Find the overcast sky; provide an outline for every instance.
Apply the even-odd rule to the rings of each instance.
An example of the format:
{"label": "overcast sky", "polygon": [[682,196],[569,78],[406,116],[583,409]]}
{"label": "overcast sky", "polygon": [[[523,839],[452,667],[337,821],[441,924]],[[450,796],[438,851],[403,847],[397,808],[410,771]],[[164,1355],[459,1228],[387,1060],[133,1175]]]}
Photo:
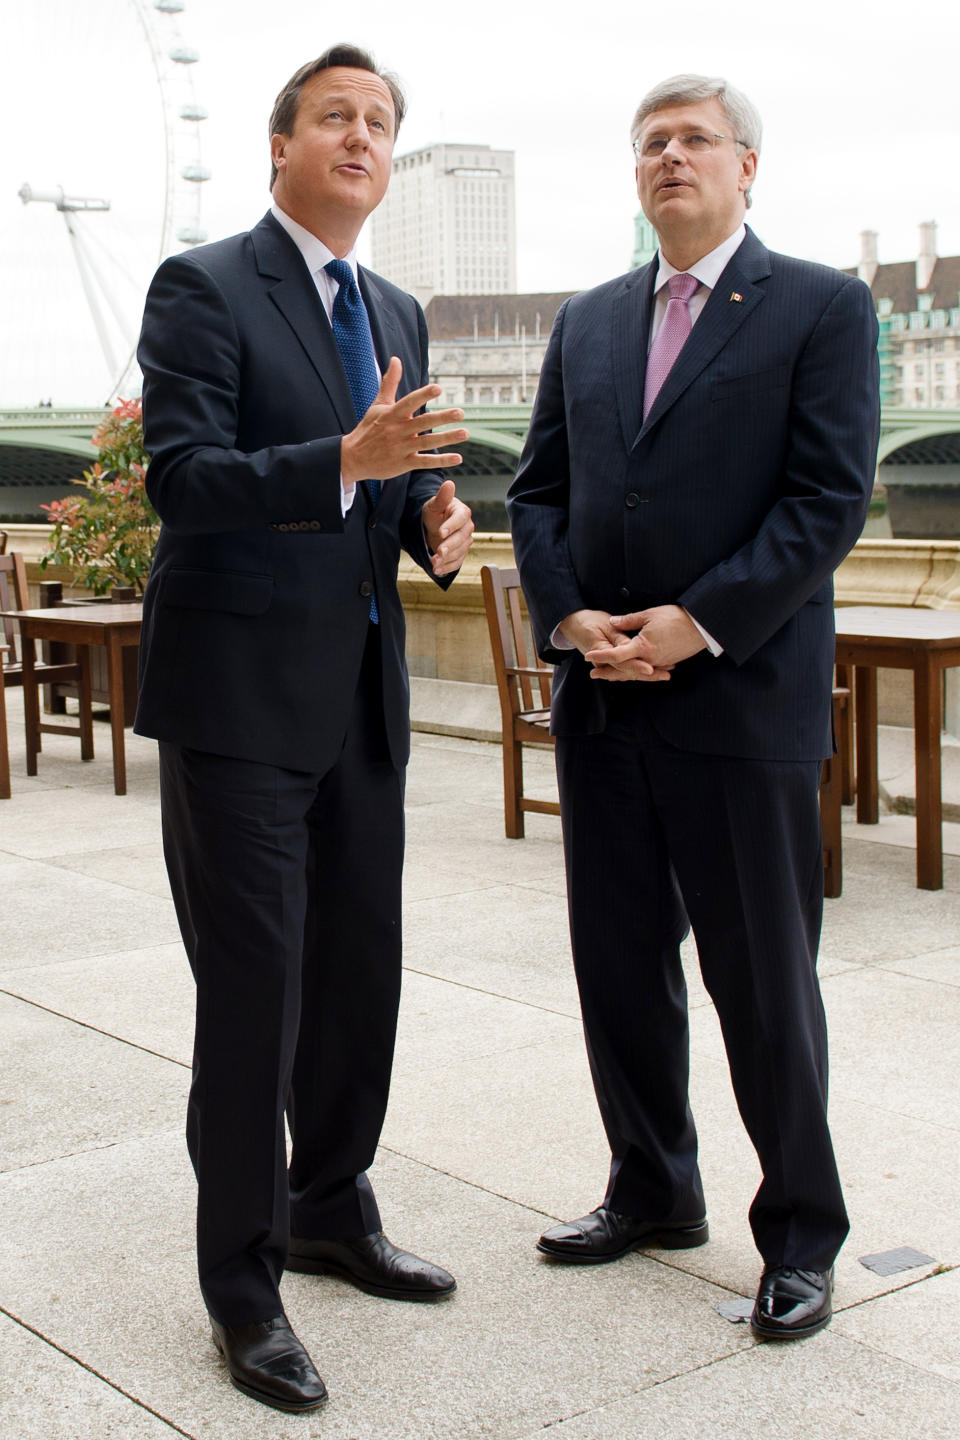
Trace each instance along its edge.
{"label": "overcast sky", "polygon": [[[634,107],[651,84],[682,69],[726,76],[751,96],[764,118],[764,141],[750,222],[767,245],[841,267],[857,262],[861,229],[878,230],[881,261],[913,258],[920,221],[938,221],[940,254],[960,254],[960,125],[954,87],[960,25],[956,0],[929,0],[914,13],[891,5],[819,0],[775,8],[774,0],[688,0],[675,10],[604,0],[527,4],[520,0],[420,7],[369,0],[354,10],[298,0],[271,7],[251,0],[188,0],[175,24],[202,57],[191,70],[197,97],[210,112],[202,127],[204,159],[214,176],[204,188],[204,223],[213,239],[251,226],[268,206],[266,123],[276,92],[296,67],[338,39],[364,44],[402,78],[410,104],[396,153],[440,140],[480,142],[517,151],[518,278],[520,290],[573,290],[597,283],[629,267],[637,205],[628,130]],[[21,0],[4,24],[0,67],[0,256],[3,310],[0,337],[0,405],[103,400],[109,385],[62,223],[51,205],[22,205],[16,193],[23,181],[111,199],[111,212],[85,221],[120,313],[134,331],[146,278],[155,263],[163,188],[161,115],[149,52],[131,0]]]}

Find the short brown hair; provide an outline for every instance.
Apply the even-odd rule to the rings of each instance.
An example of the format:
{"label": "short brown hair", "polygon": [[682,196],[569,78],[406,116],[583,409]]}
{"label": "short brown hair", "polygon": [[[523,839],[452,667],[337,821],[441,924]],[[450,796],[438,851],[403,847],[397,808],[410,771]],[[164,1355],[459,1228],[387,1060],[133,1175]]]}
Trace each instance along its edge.
{"label": "short brown hair", "polygon": [[[303,85],[315,75],[328,68],[341,67],[366,70],[384,81],[392,98],[395,116],[395,136],[398,131],[406,110],[406,101],[398,79],[393,73],[380,69],[370,53],[349,43],[339,43],[330,47],[318,58],[300,67],[282,89],[276,99],[270,119],[270,139],[275,134],[292,135],[295,124]],[[270,187],[272,191],[278,170],[271,160]]]}

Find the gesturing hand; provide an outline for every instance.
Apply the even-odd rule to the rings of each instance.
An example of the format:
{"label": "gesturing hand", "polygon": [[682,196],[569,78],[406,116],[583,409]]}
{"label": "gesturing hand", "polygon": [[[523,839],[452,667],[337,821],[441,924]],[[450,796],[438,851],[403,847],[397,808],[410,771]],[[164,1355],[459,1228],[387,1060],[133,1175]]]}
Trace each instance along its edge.
{"label": "gesturing hand", "polygon": [[421,518],[432,557],[432,566],[435,575],[444,575],[458,570],[471,544],[474,528],[471,511],[465,503],[456,498],[454,480],[446,479],[433,498],[422,505]]}
{"label": "gesturing hand", "polygon": [[[426,385],[396,400],[396,393],[402,374],[402,362],[394,355],[383,376],[376,398],[354,430],[343,436],[341,444],[341,472],[344,483],[348,485],[367,479],[388,480],[414,469],[447,468],[461,464],[462,458],[458,453],[431,454],[423,452],[435,443],[434,428],[463,419],[463,410],[451,409],[417,415],[424,405],[442,393],[440,385]],[[465,441],[469,433],[465,428],[446,432],[443,441],[456,444]]]}

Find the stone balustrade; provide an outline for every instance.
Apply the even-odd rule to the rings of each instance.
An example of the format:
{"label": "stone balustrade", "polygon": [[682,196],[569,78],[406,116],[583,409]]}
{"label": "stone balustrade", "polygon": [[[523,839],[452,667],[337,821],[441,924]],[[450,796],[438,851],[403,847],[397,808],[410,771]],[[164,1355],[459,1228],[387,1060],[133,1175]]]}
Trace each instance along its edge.
{"label": "stone balustrade", "polygon": [[[407,653],[411,675],[425,679],[492,685],[494,680],[483,606],[480,569],[486,562],[508,567],[514,563],[509,536],[502,534],[478,534],[462,571],[453,587],[443,592],[415,565],[403,556],[398,582],[407,617],[408,635]],[[835,575],[837,604],[909,605],[937,609],[960,608],[960,540],[931,540],[861,539]],[[37,562],[47,547],[48,525],[3,525],[8,534],[8,548],[22,551],[28,559],[28,574],[34,583],[42,576],[70,581],[69,573],[53,567],[41,572]],[[909,674],[887,671],[880,675],[881,718],[887,723],[908,725],[913,721]],[[960,731],[960,686],[956,672],[947,672],[947,727],[954,735]]]}

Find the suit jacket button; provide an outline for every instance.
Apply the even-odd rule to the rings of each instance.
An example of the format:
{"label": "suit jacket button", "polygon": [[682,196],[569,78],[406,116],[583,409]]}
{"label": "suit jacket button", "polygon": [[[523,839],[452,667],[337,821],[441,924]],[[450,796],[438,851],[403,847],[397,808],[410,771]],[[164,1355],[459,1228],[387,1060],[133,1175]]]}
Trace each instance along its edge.
{"label": "suit jacket button", "polygon": [[635,508],[640,502],[640,496],[635,492],[628,492],[625,498],[625,503],[628,508]]}
{"label": "suit jacket button", "polygon": [[618,595],[619,599],[623,601],[629,601],[630,597],[630,591],[628,587],[624,586],[619,588]]}
{"label": "suit jacket button", "polygon": [[368,528],[372,530],[377,526],[377,515],[371,515],[368,520]]}
{"label": "suit jacket button", "polygon": [[364,581],[360,584],[359,591],[360,595],[365,598],[369,598],[373,592],[373,584],[369,581]]}

